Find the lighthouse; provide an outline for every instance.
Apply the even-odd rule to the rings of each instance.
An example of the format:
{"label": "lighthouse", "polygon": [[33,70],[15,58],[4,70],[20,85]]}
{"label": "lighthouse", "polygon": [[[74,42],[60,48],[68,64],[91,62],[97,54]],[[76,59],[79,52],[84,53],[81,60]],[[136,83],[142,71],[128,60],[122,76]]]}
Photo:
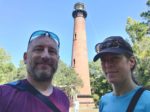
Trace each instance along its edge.
{"label": "lighthouse", "polygon": [[80,104],[87,105],[92,103],[93,101],[92,96],[91,98],[91,93],[90,80],[89,73],[88,56],[87,42],[86,37],[86,22],[85,20],[87,16],[87,12],[86,11],[83,3],[76,3],[74,6],[74,11],[73,9],[72,15],[74,19],[73,39],[72,49],[72,53],[71,64],[72,68],[74,68],[75,72],[78,74],[81,79],[83,83],[83,85],[79,90],[79,94],[77,95],[78,101],[79,99]]}

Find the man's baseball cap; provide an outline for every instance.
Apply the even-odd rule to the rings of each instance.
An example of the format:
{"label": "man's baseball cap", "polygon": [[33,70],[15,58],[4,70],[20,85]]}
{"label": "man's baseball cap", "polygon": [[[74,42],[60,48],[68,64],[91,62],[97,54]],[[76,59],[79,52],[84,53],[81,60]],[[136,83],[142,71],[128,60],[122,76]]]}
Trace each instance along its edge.
{"label": "man's baseball cap", "polygon": [[93,60],[94,62],[98,60],[104,53],[111,53],[120,54],[124,54],[126,53],[130,55],[133,55],[133,51],[131,46],[128,42],[123,39],[123,37],[119,36],[111,36],[107,38],[101,43],[97,43],[95,47],[95,50],[97,53],[94,58]]}

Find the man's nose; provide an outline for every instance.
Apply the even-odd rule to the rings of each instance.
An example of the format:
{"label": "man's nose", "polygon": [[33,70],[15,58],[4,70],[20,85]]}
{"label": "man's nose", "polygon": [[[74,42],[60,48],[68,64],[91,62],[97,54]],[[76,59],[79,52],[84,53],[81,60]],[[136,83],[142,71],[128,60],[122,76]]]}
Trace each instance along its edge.
{"label": "man's nose", "polygon": [[49,55],[48,49],[44,49],[44,50],[41,57],[44,58],[50,58],[50,53]]}

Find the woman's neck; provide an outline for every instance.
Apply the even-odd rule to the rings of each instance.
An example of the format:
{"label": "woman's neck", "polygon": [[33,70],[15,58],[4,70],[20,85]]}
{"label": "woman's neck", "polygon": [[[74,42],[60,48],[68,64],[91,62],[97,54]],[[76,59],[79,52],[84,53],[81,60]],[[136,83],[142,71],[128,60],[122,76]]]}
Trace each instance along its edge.
{"label": "woman's neck", "polygon": [[131,82],[127,82],[120,84],[113,85],[115,84],[112,85],[114,94],[118,96],[125,95],[123,94],[127,93],[137,87],[137,86],[132,80]]}

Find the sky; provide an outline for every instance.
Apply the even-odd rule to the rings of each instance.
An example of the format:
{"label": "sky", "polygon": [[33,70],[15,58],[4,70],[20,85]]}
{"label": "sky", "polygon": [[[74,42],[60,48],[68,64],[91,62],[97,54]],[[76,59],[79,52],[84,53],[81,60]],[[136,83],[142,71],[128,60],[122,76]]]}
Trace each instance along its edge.
{"label": "sky", "polygon": [[86,27],[87,42],[88,52],[88,58],[91,62],[96,53],[95,52],[94,47],[96,43],[101,42],[107,37],[114,35],[118,35],[122,36],[126,39],[130,38],[129,37],[125,30],[127,18],[130,17],[137,21],[144,21],[140,16],[141,13],[148,10],[146,3],[147,0],[0,0],[0,48],[4,48],[9,54],[12,58],[12,61],[16,67],[19,65],[19,61],[23,59],[23,53],[26,51],[27,47],[28,40],[33,31],[40,30],[47,30],[55,33],[59,36],[60,40],[60,59],[68,65],[71,66],[72,44],[73,36],[74,18],[72,17],[72,13],[74,9],[74,4],[78,2],[84,3],[86,12],[87,10]]}

